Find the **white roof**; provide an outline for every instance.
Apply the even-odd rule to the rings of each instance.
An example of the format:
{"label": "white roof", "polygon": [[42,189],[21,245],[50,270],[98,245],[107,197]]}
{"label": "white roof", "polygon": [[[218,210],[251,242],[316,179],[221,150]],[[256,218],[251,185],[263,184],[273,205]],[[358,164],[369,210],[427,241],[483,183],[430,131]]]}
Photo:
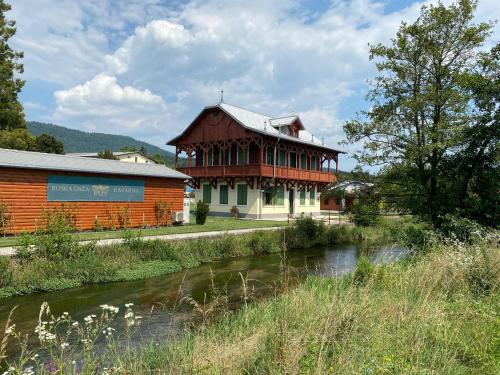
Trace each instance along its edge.
{"label": "white roof", "polygon": [[[343,153],[344,152],[336,150],[325,145],[322,140],[314,136],[306,130],[300,130],[299,133],[298,138],[280,133],[274,126],[280,126],[289,125],[299,118],[297,115],[282,117],[273,117],[265,115],[225,103],[216,104],[218,105],[206,107],[202,112],[207,109],[216,108],[220,108],[244,127],[266,135],[295,142],[316,146]],[[168,144],[172,144],[179,136],[168,142]]]}
{"label": "white roof", "polygon": [[82,172],[104,174],[112,174],[138,176],[159,177],[166,178],[187,179],[191,177],[176,171],[163,165],[153,164],[125,163],[121,161],[73,156],[4,149],[0,149],[0,167],[22,168],[64,171]]}

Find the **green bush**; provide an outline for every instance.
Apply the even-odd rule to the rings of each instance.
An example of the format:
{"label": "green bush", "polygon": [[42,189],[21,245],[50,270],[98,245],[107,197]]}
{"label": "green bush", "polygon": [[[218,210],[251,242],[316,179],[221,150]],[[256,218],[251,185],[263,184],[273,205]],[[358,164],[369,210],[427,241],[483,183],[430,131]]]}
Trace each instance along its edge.
{"label": "green bush", "polygon": [[6,287],[10,285],[12,280],[12,271],[10,268],[10,257],[0,256],[0,288]]}
{"label": "green bush", "polygon": [[375,198],[371,197],[362,197],[356,200],[355,200],[352,206],[353,222],[358,226],[372,226],[378,223],[380,214],[380,210],[378,202]]}
{"label": "green bush", "polygon": [[450,214],[441,217],[441,223],[439,231],[444,237],[460,241],[460,242],[471,243],[475,241],[480,238],[484,232],[484,228],[480,224],[475,221],[471,220],[467,218],[458,217]]}
{"label": "green bush", "polygon": [[412,250],[423,250],[427,248],[430,244],[432,238],[434,234],[432,230],[428,229],[426,225],[421,223],[408,223],[401,226],[399,231],[396,233],[394,233],[396,240],[404,246]]}
{"label": "green bush", "polygon": [[374,266],[370,260],[366,256],[362,255],[358,260],[355,270],[353,274],[353,279],[354,283],[358,284],[362,284],[366,282],[370,278],[371,278],[374,272]]}
{"label": "green bush", "polygon": [[249,235],[247,248],[254,254],[271,254],[281,252],[283,247],[283,244],[281,232],[271,231],[257,231]]}
{"label": "green bush", "polygon": [[204,225],[206,221],[209,211],[209,205],[205,203],[200,200],[197,204],[195,212],[196,224],[200,225]]}
{"label": "green bush", "polygon": [[336,244],[346,242],[352,240],[352,229],[345,225],[335,226],[337,225],[331,225],[325,229],[324,236],[322,242],[325,244]]}
{"label": "green bush", "polygon": [[295,220],[292,226],[286,228],[285,233],[286,242],[288,248],[309,247],[316,245],[321,244],[323,239],[324,239],[325,227],[324,223],[309,216],[302,215],[296,220]]}

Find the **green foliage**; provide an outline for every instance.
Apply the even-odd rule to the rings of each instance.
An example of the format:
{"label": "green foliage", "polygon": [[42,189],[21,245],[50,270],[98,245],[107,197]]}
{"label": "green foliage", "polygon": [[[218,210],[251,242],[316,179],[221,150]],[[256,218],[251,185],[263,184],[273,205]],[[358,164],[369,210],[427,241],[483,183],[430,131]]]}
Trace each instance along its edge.
{"label": "green foliage", "polygon": [[33,135],[38,136],[44,133],[51,135],[63,142],[64,146],[66,152],[98,152],[105,149],[114,150],[119,150],[128,145],[132,149],[139,149],[144,148],[148,155],[159,154],[166,162],[166,164],[172,166],[174,163],[175,155],[158,147],[132,138],[127,136],[98,133],[89,133],[78,130],[63,127],[55,125],[37,122],[27,122],[27,126],[29,130]]}
{"label": "green foliage", "polygon": [[353,282],[357,284],[362,284],[366,283],[366,281],[370,279],[374,273],[375,268],[369,258],[362,254],[358,260],[355,270],[353,274]]}
{"label": "green foliage", "polygon": [[154,205],[154,212],[155,216],[156,224],[158,227],[166,224],[168,219],[169,212],[171,211],[168,204],[165,201],[161,200],[160,201],[156,201]]}
{"label": "green foliage", "polygon": [[250,235],[248,248],[255,254],[269,254],[278,253],[283,250],[283,240],[282,236],[277,236],[275,232],[267,231],[258,231]]}
{"label": "green foliage", "polygon": [[[476,1],[462,0],[447,6],[441,3],[422,6],[418,20],[410,24],[403,23],[389,46],[379,45],[371,46],[370,53],[380,74],[373,82],[368,97],[372,103],[371,109],[352,121],[347,122],[344,127],[349,142],[363,142],[362,152],[356,157],[361,162],[373,165],[386,165],[379,182],[384,191],[384,199],[396,208],[410,212],[428,219],[436,226],[439,222],[439,216],[461,207],[470,192],[472,176],[482,176],[476,169],[486,150],[498,147],[498,121],[496,131],[487,136],[482,132],[476,132],[482,125],[474,124],[479,106],[471,101],[471,95],[462,85],[463,77],[468,74],[471,66],[478,65],[477,52],[490,33],[492,23],[473,23]],[[491,192],[498,184],[482,185]],[[463,150],[470,150],[467,157]]]}
{"label": "green foliage", "polygon": [[237,206],[233,205],[230,210],[231,216],[236,219],[239,217],[239,208]]}
{"label": "green foliage", "polygon": [[8,205],[0,200],[0,235],[5,235],[5,234],[9,228],[12,218],[11,211]]}
{"label": "green foliage", "polygon": [[204,225],[206,221],[209,211],[209,205],[200,200],[199,200],[196,206],[195,214],[196,224],[200,225]]}
{"label": "green foliage", "polygon": [[296,219],[290,227],[286,228],[285,233],[287,248],[310,247],[319,244],[324,237],[325,229],[324,223],[309,216],[302,215],[297,219]]}
{"label": "green foliage", "polygon": [[29,132],[29,131],[23,128],[17,128],[10,130],[0,130],[0,148],[12,149],[28,151],[32,151],[35,150],[35,138]]}
{"label": "green foliage", "polygon": [[115,160],[119,160],[110,149],[103,149],[105,150],[100,150],[97,154],[97,158],[104,159]]}
{"label": "green foliage", "polygon": [[[16,76],[23,73],[23,66],[19,61],[23,56],[24,53],[12,50],[8,43],[10,38],[16,34],[15,21],[6,19],[5,13],[11,10],[11,6],[2,0],[0,0],[0,97],[0,132],[25,128],[23,109],[18,100],[18,95],[24,85],[24,81]],[[2,138],[0,135],[0,148],[2,143]]]}
{"label": "green foliage", "polygon": [[373,197],[368,196],[358,198],[354,201],[352,207],[353,221],[356,225],[361,226],[372,226],[377,224],[380,215],[380,211],[379,204],[378,200]]}
{"label": "green foliage", "polygon": [[485,229],[478,223],[474,221],[467,218],[459,217],[453,215],[447,214],[441,218],[441,224],[439,230],[441,234],[448,238],[462,242],[469,243],[473,242],[481,237]]}
{"label": "green foliage", "polygon": [[424,250],[428,248],[432,243],[434,232],[427,228],[426,224],[418,223],[408,223],[397,230],[394,236],[398,241],[402,245],[412,250]]}
{"label": "green foliage", "polygon": [[93,230],[97,232],[100,232],[104,230],[104,228],[101,222],[97,216],[96,215],[94,222]]}
{"label": "green foliage", "polygon": [[64,144],[53,136],[44,133],[35,138],[35,150],[39,152],[47,153],[60,154],[64,154]]}
{"label": "green foliage", "polygon": [[10,285],[12,280],[12,271],[10,268],[10,261],[9,257],[4,256],[0,256],[0,288],[6,287]]}

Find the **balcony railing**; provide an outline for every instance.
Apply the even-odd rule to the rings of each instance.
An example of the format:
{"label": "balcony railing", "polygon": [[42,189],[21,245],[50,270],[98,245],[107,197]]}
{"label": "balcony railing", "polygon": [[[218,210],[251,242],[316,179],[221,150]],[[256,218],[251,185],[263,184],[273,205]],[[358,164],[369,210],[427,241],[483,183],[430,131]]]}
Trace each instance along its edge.
{"label": "balcony railing", "polygon": [[334,173],[330,171],[308,170],[297,168],[279,166],[275,166],[266,164],[248,164],[244,165],[233,165],[211,166],[178,167],[177,170],[192,177],[197,178],[220,177],[245,177],[256,176],[305,181],[327,183],[331,183],[335,181],[336,177]]}

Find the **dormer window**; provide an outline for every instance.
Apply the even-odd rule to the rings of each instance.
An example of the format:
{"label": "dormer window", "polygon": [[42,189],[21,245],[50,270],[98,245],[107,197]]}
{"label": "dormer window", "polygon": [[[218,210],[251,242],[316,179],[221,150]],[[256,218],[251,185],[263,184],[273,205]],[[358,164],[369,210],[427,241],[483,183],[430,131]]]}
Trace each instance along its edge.
{"label": "dormer window", "polygon": [[284,135],[289,135],[289,133],[288,126],[283,126],[281,127],[280,128],[280,133]]}

